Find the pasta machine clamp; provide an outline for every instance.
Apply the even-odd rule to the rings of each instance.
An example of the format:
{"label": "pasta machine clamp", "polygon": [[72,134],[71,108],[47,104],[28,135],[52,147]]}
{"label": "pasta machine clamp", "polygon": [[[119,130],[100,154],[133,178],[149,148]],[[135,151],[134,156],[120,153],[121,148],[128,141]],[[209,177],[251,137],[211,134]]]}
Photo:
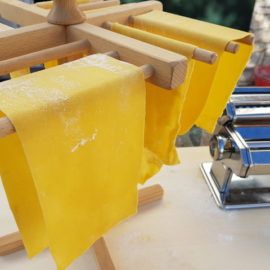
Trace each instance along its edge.
{"label": "pasta machine clamp", "polygon": [[210,142],[210,153],[213,158],[213,162],[206,162],[201,165],[202,172],[216,202],[220,208],[227,209],[257,208],[270,206],[270,88],[237,88],[227,105],[226,114],[220,118]]}

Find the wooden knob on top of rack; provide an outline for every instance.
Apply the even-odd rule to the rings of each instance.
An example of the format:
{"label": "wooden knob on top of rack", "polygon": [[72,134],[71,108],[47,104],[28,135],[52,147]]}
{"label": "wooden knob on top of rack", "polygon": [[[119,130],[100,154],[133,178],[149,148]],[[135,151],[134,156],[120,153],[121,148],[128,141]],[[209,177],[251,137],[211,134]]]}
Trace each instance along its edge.
{"label": "wooden knob on top of rack", "polygon": [[54,0],[53,6],[47,18],[49,23],[60,25],[72,25],[82,23],[86,20],[86,18],[82,11],[80,11],[76,2],[76,0]]}

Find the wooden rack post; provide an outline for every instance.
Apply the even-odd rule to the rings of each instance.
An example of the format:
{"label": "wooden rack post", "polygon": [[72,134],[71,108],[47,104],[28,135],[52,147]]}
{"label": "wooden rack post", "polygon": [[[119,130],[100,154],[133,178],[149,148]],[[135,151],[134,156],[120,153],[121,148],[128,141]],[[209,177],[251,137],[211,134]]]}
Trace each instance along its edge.
{"label": "wooden rack post", "polygon": [[54,0],[53,6],[47,18],[49,23],[60,25],[69,25],[78,24],[84,22],[86,19],[85,15],[82,12],[78,7],[76,1],[77,0]]}

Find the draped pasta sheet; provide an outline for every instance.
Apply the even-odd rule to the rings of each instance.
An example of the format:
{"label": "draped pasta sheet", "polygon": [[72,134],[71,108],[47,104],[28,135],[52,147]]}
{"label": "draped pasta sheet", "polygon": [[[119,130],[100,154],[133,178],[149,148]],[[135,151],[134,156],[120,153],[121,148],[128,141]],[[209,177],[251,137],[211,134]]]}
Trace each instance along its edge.
{"label": "draped pasta sheet", "polygon": [[[213,65],[209,65],[201,62],[197,62],[192,74],[192,76],[184,104],[181,120],[181,125],[180,134],[184,134],[195,124],[209,132],[212,132],[216,124],[218,118],[222,113],[226,105],[226,103],[234,88],[249,58],[252,51],[252,46],[247,44],[250,37],[249,33],[220,26],[188,18],[160,11],[153,11],[142,15],[135,16],[133,22],[133,26],[140,29],[176,40],[189,43],[214,52],[218,53],[218,61]],[[225,48],[230,41],[236,41],[239,45],[239,51],[235,54],[225,52]]]}
{"label": "draped pasta sheet", "polygon": [[[84,251],[107,230],[120,221],[136,212],[137,206],[137,182],[142,183],[156,173],[163,164],[177,164],[178,160],[174,144],[177,134],[183,134],[195,123],[208,131],[212,130],[251,52],[251,46],[242,43],[247,33],[208,24],[162,12],[155,11],[135,17],[133,26],[139,29],[114,24],[112,30],[187,56],[189,65],[185,83],[175,90],[169,91],[149,83],[145,84],[141,71],[133,66],[102,55],[95,55],[57,67],[57,61],[46,63],[45,67],[50,69],[6,82],[0,84],[0,110],[11,119],[18,132],[0,140],[0,171],[8,198],[29,255],[33,256],[47,247],[51,250],[59,269],[63,269]],[[217,52],[220,60],[213,66],[196,61],[192,57],[197,46]],[[240,50],[236,55],[224,52],[225,45],[232,40],[240,40]],[[12,74],[14,78],[29,71],[22,70]]]}
{"label": "draped pasta sheet", "polygon": [[52,253],[59,269],[63,269],[88,248],[111,227],[137,211],[137,184],[140,180],[144,141],[145,109],[145,84],[142,73],[138,68],[102,55],[93,55],[73,62],[5,82],[0,84],[0,110],[13,122],[17,132],[0,140],[0,171],[9,202],[17,223],[29,256],[33,256],[47,247]]}
{"label": "draped pasta sheet", "polygon": [[170,165],[179,163],[179,161],[175,147],[175,140],[181,128],[181,122],[183,107],[189,87],[191,77],[192,79],[193,70],[197,63],[192,58],[196,46],[178,41],[158,35],[150,33],[127,26],[116,23],[112,25],[112,30],[119,33],[169,50],[186,56],[188,63],[188,70],[184,83],[175,90],[168,90],[146,82],[146,116],[145,139],[145,145],[146,151],[145,156],[146,170],[143,179],[147,179],[160,169],[163,164]]}

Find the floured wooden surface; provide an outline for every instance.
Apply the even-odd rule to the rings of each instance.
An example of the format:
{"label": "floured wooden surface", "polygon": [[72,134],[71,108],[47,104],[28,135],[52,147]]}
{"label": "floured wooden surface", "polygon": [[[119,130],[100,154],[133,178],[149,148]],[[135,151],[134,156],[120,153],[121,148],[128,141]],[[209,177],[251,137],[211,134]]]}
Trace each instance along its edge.
{"label": "floured wooden surface", "polygon": [[[180,150],[183,164],[173,167],[167,167],[148,184],[159,183],[165,188],[165,196],[163,202],[147,206],[139,214],[113,229],[110,233],[105,237],[118,270],[216,270],[236,270],[243,269],[248,270],[257,267],[268,270],[269,260],[270,238],[270,209],[248,210],[226,212],[217,208],[200,172],[199,167],[200,162],[210,160],[207,147],[200,148],[184,148]],[[0,269],[11,270],[48,270],[55,269],[49,253],[44,253],[29,261],[24,252],[20,252],[0,259]],[[13,219],[9,211],[1,186],[0,195],[0,236],[16,230]],[[74,270],[98,269],[92,252],[88,251],[85,255],[78,259],[69,269]]]}

